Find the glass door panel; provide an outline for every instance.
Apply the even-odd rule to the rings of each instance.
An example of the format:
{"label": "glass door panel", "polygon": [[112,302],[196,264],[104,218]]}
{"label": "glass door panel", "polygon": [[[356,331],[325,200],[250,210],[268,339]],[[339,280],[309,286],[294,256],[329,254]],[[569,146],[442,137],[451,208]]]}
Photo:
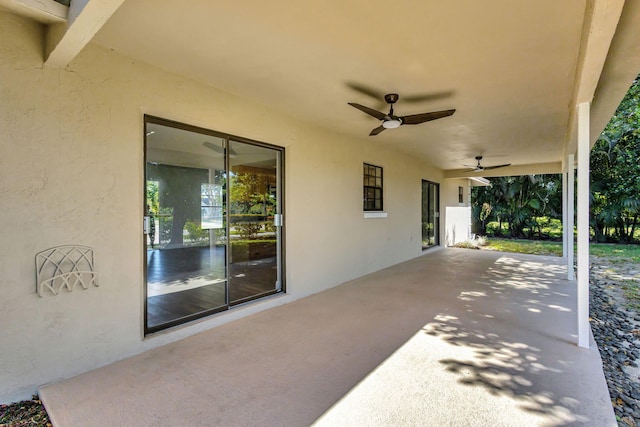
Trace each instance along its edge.
{"label": "glass door panel", "polygon": [[229,200],[228,204],[229,218],[230,253],[229,260],[229,304],[236,304],[281,291],[280,266],[280,237],[281,225],[280,186],[281,151],[273,148],[230,140],[229,145]]}
{"label": "glass door panel", "polygon": [[422,248],[425,249],[439,244],[439,184],[423,180],[422,183]]}
{"label": "glass door panel", "polygon": [[226,222],[224,216],[224,195],[226,180],[224,139],[198,132],[148,121],[145,125],[146,141],[146,169],[145,222],[146,270],[145,331],[150,332],[202,316],[225,307],[227,303],[226,280]]}

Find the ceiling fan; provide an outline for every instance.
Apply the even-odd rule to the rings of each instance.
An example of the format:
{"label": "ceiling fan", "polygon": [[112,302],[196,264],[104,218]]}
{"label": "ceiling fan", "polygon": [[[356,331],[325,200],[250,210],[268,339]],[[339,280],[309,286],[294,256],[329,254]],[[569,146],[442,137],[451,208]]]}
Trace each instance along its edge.
{"label": "ceiling fan", "polygon": [[[429,101],[438,100],[450,97],[454,94],[454,90],[447,90],[438,92],[420,93],[407,95],[403,94],[403,103],[415,103]],[[378,104],[376,108],[381,108],[385,104],[384,99],[385,93],[375,88],[356,82],[347,82],[346,84],[349,88],[369,97],[377,101],[376,104]]]}
{"label": "ceiling fan", "polygon": [[506,164],[490,166],[482,166],[481,163],[483,156],[476,156],[475,158],[477,161],[477,165],[474,166],[470,165],[464,165],[470,168],[473,168],[468,172],[482,172],[487,170],[491,170],[504,167],[510,166],[512,164]]}
{"label": "ceiling fan", "polygon": [[373,136],[377,135],[386,129],[391,129],[396,128],[402,125],[414,125],[450,116],[455,113],[455,109],[432,112],[403,116],[395,116],[393,108],[393,104],[397,102],[399,98],[399,94],[386,94],[384,98],[386,102],[390,106],[390,110],[388,114],[383,113],[368,107],[355,103],[347,103],[365,113],[374,117],[382,122],[381,126],[374,129],[370,132],[369,136]]}

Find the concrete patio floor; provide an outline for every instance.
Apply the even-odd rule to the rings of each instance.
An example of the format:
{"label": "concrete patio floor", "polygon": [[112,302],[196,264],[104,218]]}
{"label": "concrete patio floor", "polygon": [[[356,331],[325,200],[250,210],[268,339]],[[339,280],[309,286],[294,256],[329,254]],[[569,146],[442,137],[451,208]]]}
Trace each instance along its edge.
{"label": "concrete patio floor", "polygon": [[436,249],[420,257],[301,300],[247,317],[168,345],[43,388],[39,391],[55,426],[310,426],[564,426],[573,425],[616,426],[596,344],[587,350],[576,346],[576,283],[565,280],[566,270],[560,258],[453,249]]}

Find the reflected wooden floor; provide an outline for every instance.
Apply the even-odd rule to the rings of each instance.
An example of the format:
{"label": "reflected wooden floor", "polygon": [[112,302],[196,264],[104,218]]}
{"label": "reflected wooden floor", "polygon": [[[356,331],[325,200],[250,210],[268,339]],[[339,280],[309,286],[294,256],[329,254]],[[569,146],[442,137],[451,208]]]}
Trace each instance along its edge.
{"label": "reflected wooden floor", "polygon": [[[147,297],[147,327],[152,328],[170,322],[211,310],[226,308],[226,282],[224,278],[225,246],[213,247],[194,247],[165,250],[150,250],[147,254],[147,278],[149,289],[153,286],[154,293]],[[242,302],[255,296],[276,291],[277,265],[275,256],[260,259],[230,264],[229,293],[230,305]]]}

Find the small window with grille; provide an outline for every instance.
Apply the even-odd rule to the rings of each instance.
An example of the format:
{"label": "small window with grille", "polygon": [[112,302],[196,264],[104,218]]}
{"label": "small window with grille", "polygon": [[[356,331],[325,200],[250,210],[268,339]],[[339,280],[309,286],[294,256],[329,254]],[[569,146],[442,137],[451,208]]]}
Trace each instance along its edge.
{"label": "small window with grille", "polygon": [[363,165],[363,211],[383,211],[383,169],[381,167],[365,163]]}

